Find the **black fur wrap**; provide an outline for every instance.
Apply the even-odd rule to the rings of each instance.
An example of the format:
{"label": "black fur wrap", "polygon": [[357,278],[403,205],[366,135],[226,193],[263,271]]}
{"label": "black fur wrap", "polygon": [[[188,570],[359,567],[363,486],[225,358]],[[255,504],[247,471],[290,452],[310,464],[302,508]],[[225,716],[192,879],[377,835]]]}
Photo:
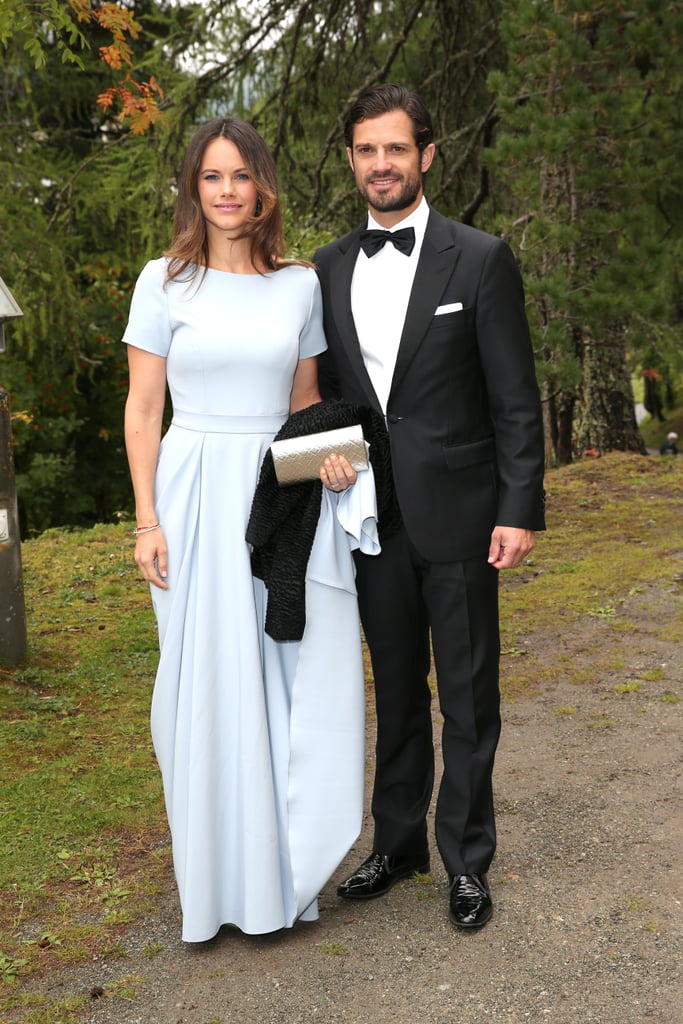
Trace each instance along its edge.
{"label": "black fur wrap", "polygon": [[[302,638],[305,626],[305,575],[319,517],[322,497],[322,483],[318,480],[279,486],[276,478],[270,449],[264,459],[253,501],[245,539],[253,546],[251,561],[253,574],[264,581],[268,591],[265,631],[276,641],[297,641]],[[275,441],[362,423],[364,437],[370,446],[370,459],[375,479],[378,509],[378,529],[380,541],[399,526],[400,517],[393,487],[388,433],[382,415],[369,407],[329,400],[318,403],[290,415],[277,434]]]}

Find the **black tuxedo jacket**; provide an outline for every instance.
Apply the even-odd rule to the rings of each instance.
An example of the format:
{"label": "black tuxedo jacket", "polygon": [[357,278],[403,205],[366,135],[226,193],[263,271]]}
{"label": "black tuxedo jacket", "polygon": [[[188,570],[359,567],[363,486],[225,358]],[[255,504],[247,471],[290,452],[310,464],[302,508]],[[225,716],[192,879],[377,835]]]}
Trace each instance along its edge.
{"label": "black tuxedo jacket", "polygon": [[[455,561],[487,553],[494,525],[544,530],[544,452],[542,418],[520,273],[510,248],[498,238],[445,218],[432,209],[416,270],[386,411],[396,492],[407,534],[421,556],[430,561]],[[357,229],[315,253],[322,291],[328,351],[320,359],[321,391],[357,403],[380,407],[362,357],[351,310],[350,289],[362,228]],[[440,307],[460,303],[463,308],[441,314]]]}

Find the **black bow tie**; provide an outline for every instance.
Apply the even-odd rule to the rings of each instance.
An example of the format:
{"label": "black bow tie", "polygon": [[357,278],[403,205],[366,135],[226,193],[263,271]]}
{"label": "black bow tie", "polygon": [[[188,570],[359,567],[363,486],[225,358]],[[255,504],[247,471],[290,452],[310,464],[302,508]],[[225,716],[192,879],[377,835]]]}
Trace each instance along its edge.
{"label": "black bow tie", "polygon": [[368,229],[361,232],[360,243],[363,250],[368,257],[374,256],[388,241],[392,242],[397,249],[406,255],[410,255],[415,245],[415,228],[409,227],[392,232],[385,230]]}

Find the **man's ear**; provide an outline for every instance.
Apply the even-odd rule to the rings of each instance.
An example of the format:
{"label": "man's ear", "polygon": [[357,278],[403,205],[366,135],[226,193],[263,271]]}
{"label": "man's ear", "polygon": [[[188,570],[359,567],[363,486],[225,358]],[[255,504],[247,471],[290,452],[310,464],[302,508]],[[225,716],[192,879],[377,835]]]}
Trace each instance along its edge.
{"label": "man's ear", "polygon": [[421,169],[422,173],[425,173],[431,165],[435,154],[435,145],[432,142],[423,149],[421,156]]}
{"label": "man's ear", "polygon": [[355,169],[353,159],[353,152],[350,147],[346,147],[347,156],[351,169],[355,174]]}

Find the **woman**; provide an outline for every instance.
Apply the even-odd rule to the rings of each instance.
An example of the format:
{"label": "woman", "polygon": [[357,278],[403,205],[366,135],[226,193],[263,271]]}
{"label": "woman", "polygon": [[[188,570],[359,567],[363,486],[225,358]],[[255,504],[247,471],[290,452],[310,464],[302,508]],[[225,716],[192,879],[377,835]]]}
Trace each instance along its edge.
{"label": "woman", "polygon": [[[362,673],[353,575],[343,557],[330,570],[324,545],[339,532],[339,509],[345,507],[348,529],[365,545],[352,520],[367,515],[368,481],[350,488],[357,475],[343,457],[325,463],[321,520],[308,567],[306,631],[300,643],[276,643],[264,631],[266,591],[252,573],[245,531],[264,453],[289,414],[319,401],[315,357],[325,349],[318,281],[309,265],[285,260],[275,165],[262,139],[249,124],[230,117],[205,124],[190,141],[179,182],[172,244],[165,258],[150,261],[138,277],[124,340],[128,346],[130,386],[124,427],[136,507],[136,561],[151,590],[159,630],[160,658],[152,702],[152,736],[163,779],[186,941],[206,941],[225,923],[255,935],[317,918],[317,894],[358,834],[362,811]],[[166,383],[173,402],[173,421],[161,442]]]}

